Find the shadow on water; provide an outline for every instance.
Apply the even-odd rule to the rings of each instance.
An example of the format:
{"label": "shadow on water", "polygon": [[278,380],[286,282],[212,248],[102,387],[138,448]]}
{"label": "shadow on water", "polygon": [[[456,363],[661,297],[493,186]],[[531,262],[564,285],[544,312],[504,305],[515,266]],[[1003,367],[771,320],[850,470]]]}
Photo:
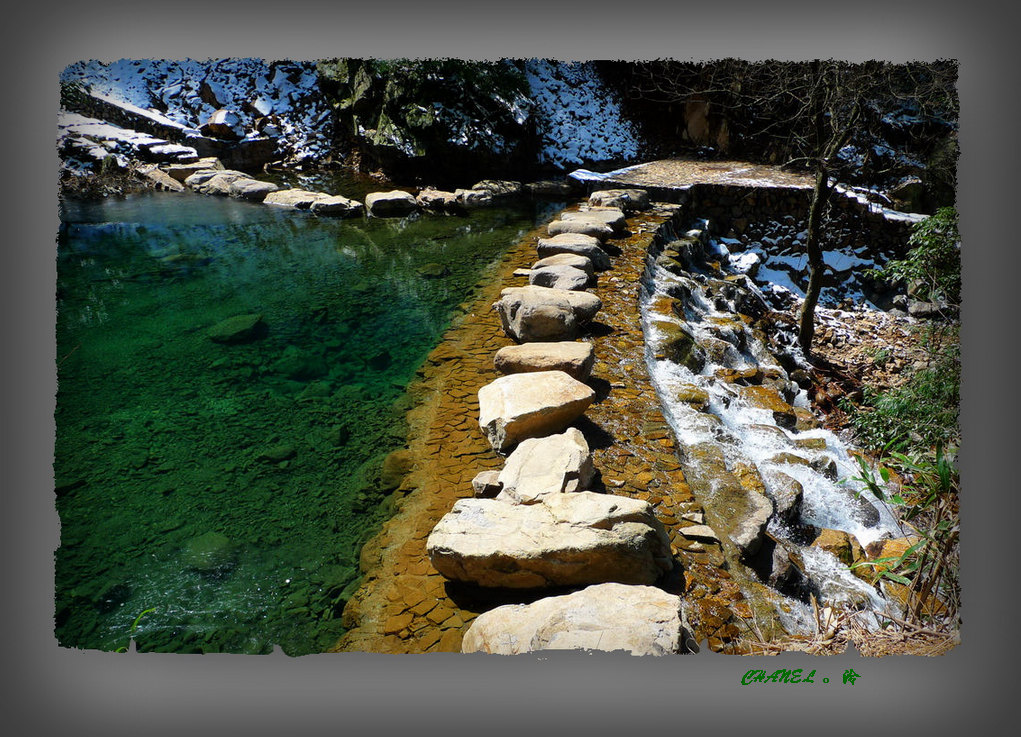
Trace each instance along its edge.
{"label": "shadow on water", "polygon": [[[133,641],[140,651],[269,653],[277,643],[290,655],[323,651],[341,635],[340,610],[358,583],[357,560],[361,545],[386,516],[391,486],[381,477],[382,459],[405,443],[406,386],[484,270],[536,222],[535,208],[479,210],[467,218],[424,215],[416,218],[333,220],[220,198],[166,193],[94,203],[64,202],[58,247],[55,501],[62,529],[56,560],[55,634],[61,646],[115,651]],[[214,342],[209,329],[242,314],[250,331]]]}

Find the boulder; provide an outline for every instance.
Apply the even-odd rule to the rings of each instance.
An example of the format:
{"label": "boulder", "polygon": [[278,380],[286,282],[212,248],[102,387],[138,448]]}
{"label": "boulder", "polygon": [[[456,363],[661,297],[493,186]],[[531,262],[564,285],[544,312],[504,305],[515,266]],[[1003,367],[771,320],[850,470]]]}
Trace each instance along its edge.
{"label": "boulder", "polygon": [[241,118],[236,112],[226,109],[220,109],[215,111],[199,129],[202,135],[223,140],[238,141],[245,136]]}
{"label": "boulder", "polygon": [[588,342],[563,341],[559,342],[527,343],[519,345],[506,346],[498,350],[494,358],[495,369],[502,374],[511,374],[544,371],[562,371],[579,381],[585,381],[590,376],[595,357],[593,346]]}
{"label": "boulder", "polygon": [[193,163],[184,163],[174,164],[164,167],[165,171],[169,176],[182,183],[190,176],[200,171],[209,170],[223,170],[224,168],[221,162],[216,157],[208,157],[199,160]]}
{"label": "boulder", "polygon": [[265,182],[247,178],[238,178],[231,182],[228,188],[228,194],[235,198],[258,202],[262,202],[267,195],[277,190],[279,186],[270,182]]}
{"label": "boulder", "polygon": [[541,437],[562,432],[590,406],[596,396],[594,390],[561,371],[541,371],[502,376],[479,389],[479,424],[494,450],[503,451],[528,438]]}
{"label": "boulder", "polygon": [[278,190],[270,193],[263,199],[264,204],[283,207],[306,210],[310,208],[313,202],[325,196],[324,194],[296,188]]}
{"label": "boulder", "polygon": [[589,257],[582,255],[570,253],[560,253],[543,258],[535,262],[531,268],[532,270],[539,269],[551,266],[570,266],[583,271],[591,278],[595,278],[595,271],[592,261]]}
{"label": "boulder", "polygon": [[562,219],[551,222],[546,228],[550,236],[555,236],[559,234],[581,234],[590,236],[602,241],[614,236],[613,229],[600,219],[594,218],[578,218],[572,219]]}
{"label": "boulder", "polygon": [[501,606],[483,613],[474,620],[462,640],[461,653],[484,653],[508,655],[547,650],[593,650],[606,652],[623,651],[636,656],[673,654],[687,652],[686,641],[689,634],[685,629],[681,598],[651,586],[605,583],[590,586],[571,594],[543,598],[531,604],[514,604]]}
{"label": "boulder", "polygon": [[538,588],[612,582],[631,584],[651,584],[672,567],[668,536],[646,501],[582,491],[577,493],[548,495],[536,504],[514,504],[498,499],[459,499],[432,531],[427,540],[427,552],[435,569],[450,580],[469,582],[483,587]]}
{"label": "boulder", "polygon": [[794,429],[797,422],[797,417],[792,406],[783,399],[775,388],[767,386],[741,386],[739,390],[740,394],[745,401],[753,407],[770,411],[775,424],[787,429]]}
{"label": "boulder", "polygon": [[473,185],[472,189],[478,191],[483,191],[488,193],[495,198],[506,198],[520,196],[526,191],[522,183],[517,181],[488,179],[479,182]]}
{"label": "boulder", "polygon": [[466,189],[459,188],[454,191],[455,200],[458,205],[467,208],[490,206],[494,200],[493,195],[489,192],[484,190]]}
{"label": "boulder", "polygon": [[402,217],[418,210],[418,204],[414,196],[407,192],[399,190],[394,190],[387,192],[376,192],[365,195],[365,206],[370,214],[376,217]]}
{"label": "boulder", "polygon": [[856,537],[844,531],[826,528],[822,528],[816,538],[812,541],[811,546],[829,552],[845,565],[850,566],[866,559],[866,554]]}
{"label": "boulder", "polygon": [[494,304],[500,316],[503,329],[508,336],[521,343],[535,341],[561,341],[576,338],[584,325],[591,321],[603,305],[597,296],[586,292],[565,290],[530,285],[526,287],[513,287],[502,290],[500,300]]}
{"label": "boulder", "polygon": [[475,498],[493,498],[497,496],[502,488],[499,482],[499,477],[500,471],[493,469],[480,472],[472,479],[472,484]]}
{"label": "boulder", "polygon": [[431,209],[446,210],[455,209],[459,205],[455,192],[438,190],[430,187],[426,187],[416,196],[416,200],[419,206],[426,209]]}
{"label": "boulder", "polygon": [[616,207],[626,212],[632,212],[649,208],[649,199],[648,194],[645,190],[637,189],[613,189],[611,190],[601,190],[592,192],[589,197],[589,205],[593,207]]}
{"label": "boulder", "polygon": [[529,283],[536,286],[540,286],[563,290],[578,291],[586,289],[589,285],[591,278],[585,271],[568,265],[555,265],[532,269],[529,275]]}
{"label": "boulder", "polygon": [[776,470],[766,468],[761,475],[765,483],[765,493],[772,500],[774,507],[774,517],[783,524],[789,527],[799,524],[804,494],[804,490],[801,483],[789,475]]}
{"label": "boulder", "polygon": [[226,570],[234,565],[237,550],[227,537],[220,533],[211,531],[199,536],[192,538],[186,542],[183,551],[185,566],[203,573],[214,573]]}
{"label": "boulder", "polygon": [[573,211],[565,211],[560,216],[560,220],[578,220],[593,219],[601,221],[608,225],[616,233],[622,233],[626,228],[626,217],[624,211],[618,207],[596,207]]}
{"label": "boulder", "polygon": [[497,498],[515,503],[528,504],[535,503],[548,494],[556,494],[586,490],[594,477],[594,469],[589,448],[583,434],[576,428],[568,428],[564,433],[540,438],[532,438],[521,441],[508,458],[497,479],[502,488]]}
{"label": "boulder", "polygon": [[248,173],[235,170],[210,170],[204,170],[189,176],[185,181],[185,185],[190,187],[203,194],[216,195],[231,195],[230,187],[236,180],[255,181]]}
{"label": "boulder", "polygon": [[248,342],[259,337],[265,332],[266,326],[260,314],[245,314],[227,318],[208,329],[207,334],[211,340],[218,343],[235,344]]}
{"label": "boulder", "polygon": [[694,335],[685,326],[673,321],[661,320],[652,320],[651,325],[655,329],[650,341],[656,360],[665,359],[684,366],[694,373],[700,372],[705,365],[706,359],[704,353],[697,344]]}
{"label": "boulder", "polygon": [[324,194],[312,202],[310,208],[313,214],[324,217],[354,217],[359,216],[364,212],[365,208],[361,202],[338,195],[328,195]]}
{"label": "boulder", "polygon": [[604,271],[612,268],[609,254],[600,247],[598,239],[590,235],[575,233],[561,233],[549,238],[539,238],[537,245],[537,253],[542,260],[559,254],[572,254],[587,257],[596,271]]}

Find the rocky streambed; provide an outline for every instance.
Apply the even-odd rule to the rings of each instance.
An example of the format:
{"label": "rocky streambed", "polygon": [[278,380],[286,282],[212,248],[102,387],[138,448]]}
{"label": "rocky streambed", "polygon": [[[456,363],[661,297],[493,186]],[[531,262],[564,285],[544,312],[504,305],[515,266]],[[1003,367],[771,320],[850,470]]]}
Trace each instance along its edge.
{"label": "rocky streambed", "polygon": [[784,345],[764,332],[771,309],[746,275],[722,273],[705,230],[683,230],[691,215],[680,205],[649,203],[644,191],[599,191],[516,244],[427,362],[421,373],[408,448],[400,453],[407,469],[393,516],[362,552],[363,583],[343,611],[348,631],[334,649],[394,653],[444,651],[516,653],[553,648],[621,649],[637,654],[688,653],[704,643],[717,652],[751,652],[755,643],[805,635],[843,609],[861,611],[872,619],[891,605],[884,592],[849,571],[847,566],[882,557],[910,542],[889,514],[846,485],[851,453],[813,414]]}

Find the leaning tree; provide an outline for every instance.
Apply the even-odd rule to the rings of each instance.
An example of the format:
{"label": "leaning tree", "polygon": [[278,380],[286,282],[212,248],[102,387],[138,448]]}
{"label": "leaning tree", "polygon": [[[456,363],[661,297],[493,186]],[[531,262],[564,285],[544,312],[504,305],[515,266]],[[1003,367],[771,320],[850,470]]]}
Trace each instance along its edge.
{"label": "leaning tree", "polygon": [[[632,97],[647,104],[699,103],[725,135],[716,139],[747,158],[780,163],[786,168],[798,168],[813,173],[815,181],[806,232],[809,279],[799,318],[798,342],[806,358],[811,358],[815,308],[820,297],[825,269],[823,257],[823,221],[835,185],[861,163],[841,154],[851,141],[877,140],[881,128],[897,114],[909,113],[912,121],[956,121],[958,112],[956,61],[895,63],[880,61],[857,63],[833,60],[755,62],[731,59],[708,62],[661,60],[635,63],[628,71],[625,83]],[[956,163],[955,157],[948,165],[952,170]]]}

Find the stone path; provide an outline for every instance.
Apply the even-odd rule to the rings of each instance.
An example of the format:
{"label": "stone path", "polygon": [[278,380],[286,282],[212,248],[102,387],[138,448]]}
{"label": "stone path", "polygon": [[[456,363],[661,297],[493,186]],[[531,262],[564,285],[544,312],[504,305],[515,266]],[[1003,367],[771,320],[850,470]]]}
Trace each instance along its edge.
{"label": "stone path", "polygon": [[[499,348],[513,344],[501,328],[499,316],[490,307],[505,286],[525,286],[527,269],[536,261],[536,245],[548,232],[539,227],[509,251],[496,273],[487,277],[466,312],[429,357],[417,390],[424,400],[412,414],[410,446],[416,465],[402,487],[407,493],[384,528],[363,550],[362,565],[367,577],[343,613],[348,631],[334,650],[399,653],[459,651],[464,634],[477,615],[506,603],[528,603],[551,593],[478,589],[471,585],[447,581],[433,569],[426,554],[425,539],[458,498],[473,497],[472,479],[483,469],[500,470],[505,460],[492,450],[478,426],[478,389],[499,377],[492,360]],[[613,269],[602,273],[594,290],[604,304],[584,337],[595,346],[596,362],[588,383],[596,390],[596,400],[575,424],[585,435],[602,481],[594,490],[648,502],[666,528],[677,564],[659,585],[669,593],[684,594],[686,614],[695,639],[715,650],[727,651],[746,629],[736,620],[753,615],[728,572],[720,546],[710,537],[697,535],[704,517],[684,478],[671,432],[662,414],[647,373],[638,302],[639,282],[654,234],[675,212],[672,206],[655,206],[627,220],[628,235],[609,239]]]}

